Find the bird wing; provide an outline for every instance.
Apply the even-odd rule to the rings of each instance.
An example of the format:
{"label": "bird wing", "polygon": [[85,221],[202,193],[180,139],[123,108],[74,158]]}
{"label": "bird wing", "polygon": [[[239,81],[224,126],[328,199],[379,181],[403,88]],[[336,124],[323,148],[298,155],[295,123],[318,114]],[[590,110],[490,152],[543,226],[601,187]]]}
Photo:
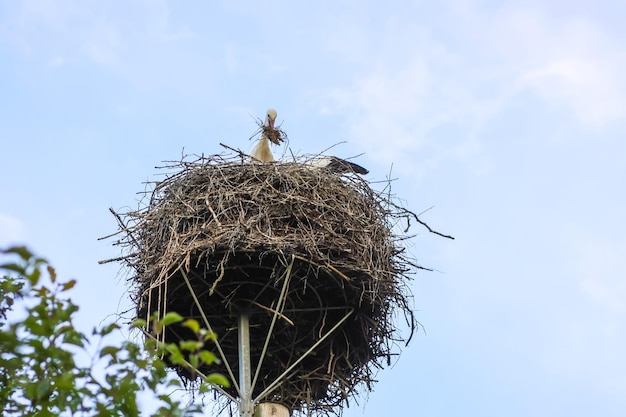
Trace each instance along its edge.
{"label": "bird wing", "polygon": [[328,163],[327,167],[332,170],[336,172],[353,172],[362,175],[368,174],[369,172],[367,169],[359,165],[343,159],[336,157],[330,157],[329,163]]}
{"label": "bird wing", "polygon": [[324,156],[315,158],[307,162],[307,165],[317,168],[322,168],[331,170],[332,172],[341,173],[351,172],[363,175],[370,173],[367,169],[359,165],[343,159],[337,157],[331,156]]}

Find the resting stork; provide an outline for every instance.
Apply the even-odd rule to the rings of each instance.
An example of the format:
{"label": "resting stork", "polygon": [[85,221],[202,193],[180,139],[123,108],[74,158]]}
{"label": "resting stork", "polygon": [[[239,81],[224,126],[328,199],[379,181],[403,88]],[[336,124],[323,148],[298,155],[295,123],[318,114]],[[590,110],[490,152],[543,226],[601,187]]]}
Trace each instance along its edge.
{"label": "resting stork", "polygon": [[338,173],[344,173],[351,172],[363,175],[370,173],[367,169],[359,165],[343,159],[337,157],[331,156],[320,156],[306,162],[310,166],[317,168],[327,169],[333,172]]}
{"label": "resting stork", "polygon": [[273,108],[267,109],[267,113],[264,126],[262,128],[262,132],[261,137],[251,152],[251,156],[255,159],[262,162],[268,162],[275,161],[269,145],[270,140],[267,133],[268,130],[273,130],[275,121],[277,116],[277,112]]}

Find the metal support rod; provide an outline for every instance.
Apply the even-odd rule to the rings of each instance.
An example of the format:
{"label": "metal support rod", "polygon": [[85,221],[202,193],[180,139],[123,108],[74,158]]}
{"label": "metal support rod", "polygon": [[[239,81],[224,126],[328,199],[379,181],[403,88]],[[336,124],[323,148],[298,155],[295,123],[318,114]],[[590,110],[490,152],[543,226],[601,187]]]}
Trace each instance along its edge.
{"label": "metal support rod", "polygon": [[352,309],[341,319],[326,333],[303,354],[290,366],[278,377],[262,392],[252,401],[255,403],[259,401],[264,397],[270,393],[280,385],[282,379],[290,372],[305,358],[312,352],[331,334],[346,320],[351,316],[355,309]]}
{"label": "metal support rod", "polygon": [[238,334],[239,368],[240,389],[241,391],[239,409],[241,417],[253,417],[254,405],[252,401],[251,382],[251,367],[250,344],[249,321],[249,317],[246,313],[239,315]]}
{"label": "metal support rod", "polygon": [[291,276],[291,271],[293,264],[293,256],[292,260],[286,271],[284,275],[284,280],[279,297],[277,302],[269,329],[267,333],[266,338],[256,369],[251,385],[251,389],[254,390],[267,350],[277,318],[281,310],[284,306],[285,300],[286,299],[285,294],[289,284]]}
{"label": "metal support rod", "polygon": [[[212,384],[212,387],[217,390],[231,400],[231,401],[236,402],[236,399],[222,388],[221,386]],[[144,336],[151,339],[157,343],[161,343],[156,337],[148,332],[144,329],[140,329]],[[193,370],[204,380],[206,380],[207,376],[199,370],[195,369]],[[181,360],[184,365],[192,368],[192,365],[186,360],[183,357]]]}
{"label": "metal support rod", "polygon": [[[179,267],[179,271],[180,271],[199,311],[208,330],[213,333],[212,327],[211,327],[209,322],[190,282],[187,275],[183,269]],[[217,339],[216,338],[214,342],[219,353],[221,359],[225,365],[228,373],[238,394],[241,395],[241,391],[235,378],[229,363]]]}

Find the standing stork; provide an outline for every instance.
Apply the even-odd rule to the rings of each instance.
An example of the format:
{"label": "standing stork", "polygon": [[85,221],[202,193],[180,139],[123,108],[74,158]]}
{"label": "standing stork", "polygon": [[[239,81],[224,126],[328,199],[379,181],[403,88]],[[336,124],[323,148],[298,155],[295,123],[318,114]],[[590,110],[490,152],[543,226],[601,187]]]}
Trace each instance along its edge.
{"label": "standing stork", "polygon": [[[262,127],[262,132],[261,137],[251,152],[251,156],[255,159],[262,162],[268,162],[275,161],[269,145],[271,135],[274,130],[274,124],[278,113],[272,108],[268,109],[264,125]],[[276,143],[273,139],[272,143]]]}

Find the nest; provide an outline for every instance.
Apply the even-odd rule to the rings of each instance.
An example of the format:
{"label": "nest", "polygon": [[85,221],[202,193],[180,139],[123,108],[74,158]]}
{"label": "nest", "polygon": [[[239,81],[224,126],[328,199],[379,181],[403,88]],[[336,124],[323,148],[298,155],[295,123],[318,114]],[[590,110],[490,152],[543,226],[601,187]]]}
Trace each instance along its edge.
{"label": "nest", "polygon": [[[410,295],[405,283],[418,266],[406,255],[402,241],[405,237],[393,232],[398,221],[419,218],[391,202],[389,195],[374,191],[365,179],[354,174],[338,175],[323,169],[312,169],[299,162],[257,164],[238,158],[216,155],[191,162],[181,161],[165,167],[171,172],[147,194],[149,201],[138,210],[117,214],[122,236],[116,243],[128,251],[120,259],[132,268],[137,317],[148,318],[155,311],[160,317],[170,310],[210,325],[224,354],[220,364],[199,368],[202,373],[219,372],[239,382],[237,333],[238,319],[243,313],[249,317],[253,377],[262,357],[253,393],[256,397],[288,369],[276,389],[263,396],[262,400],[282,403],[293,410],[334,411],[362,388],[371,390],[376,370],[390,364],[397,342],[408,342],[417,324],[408,302]],[[165,328],[165,342],[175,342],[193,337],[185,327],[175,325]],[[412,332],[404,337],[392,319],[397,313],[405,317]],[[173,367],[185,381],[196,379],[194,371],[181,367]],[[238,395],[234,387],[225,391],[234,398]],[[217,353],[213,341],[205,347]]]}

